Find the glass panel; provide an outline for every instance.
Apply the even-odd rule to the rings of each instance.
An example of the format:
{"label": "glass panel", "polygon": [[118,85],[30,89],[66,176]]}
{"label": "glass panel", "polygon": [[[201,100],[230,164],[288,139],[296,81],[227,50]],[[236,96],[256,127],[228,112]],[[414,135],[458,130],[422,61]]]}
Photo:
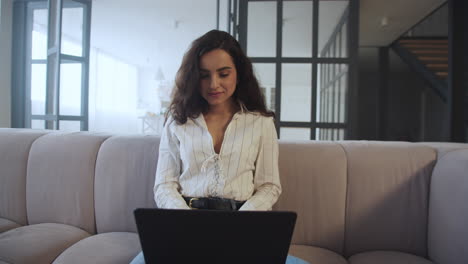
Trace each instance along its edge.
{"label": "glass panel", "polygon": [[322,0],[319,3],[319,26],[318,47],[319,57],[328,57],[326,54],[328,51],[331,57],[335,55],[331,55],[336,52],[334,43],[337,41],[336,35],[341,29],[342,24],[338,24],[341,22],[345,24],[346,20],[342,20],[343,15],[349,4],[349,0],[338,0],[334,1]]}
{"label": "glass panel", "polygon": [[48,48],[50,48],[54,47],[58,44],[57,33],[59,25],[59,23],[57,23],[58,18],[60,14],[60,0],[49,0],[50,10],[49,20],[49,24],[50,28],[48,28],[49,32],[48,41]]}
{"label": "glass panel", "polygon": [[[46,98],[47,96],[46,104],[47,102],[46,109],[46,114],[56,114],[57,112],[55,100],[56,93],[58,84],[56,79],[57,71],[56,65],[57,61],[57,53],[54,53],[48,56],[47,67],[47,78],[46,82],[47,86],[47,91]],[[47,128],[50,129],[50,127]]]}
{"label": "glass panel", "polygon": [[333,39],[330,39],[331,43],[330,41],[330,57],[336,57],[335,52],[336,36],[334,36]]}
{"label": "glass panel", "polygon": [[31,111],[32,115],[45,115],[46,87],[46,64],[32,64],[31,67]]}
{"label": "glass panel", "polygon": [[316,118],[318,122],[335,122],[342,123],[345,121],[346,109],[347,87],[348,64],[318,64],[317,95],[317,101],[318,109]]}
{"label": "glass panel", "polygon": [[345,118],[346,118],[345,114],[346,108],[347,88],[348,82],[347,78],[347,74],[343,74],[341,78],[339,96],[339,115],[338,122],[343,123],[345,122]]}
{"label": "glass panel", "polygon": [[280,121],[288,121],[311,122],[311,71],[312,67],[311,64],[282,64],[281,103],[281,114]]}
{"label": "glass panel", "polygon": [[31,41],[32,46],[31,49],[32,59],[42,59],[47,60],[47,19],[48,9],[35,9],[33,12],[33,20],[32,43]]}
{"label": "glass panel", "polygon": [[348,57],[348,52],[347,54],[348,49],[347,44],[347,37],[348,39],[347,32],[347,23],[344,23],[342,27],[341,36],[341,57]]}
{"label": "glass panel", "polygon": [[280,139],[295,140],[310,140],[310,128],[295,128],[285,127],[281,127],[280,130]]}
{"label": "glass panel", "polygon": [[344,129],[338,129],[338,140],[344,140]]}
{"label": "glass panel", "polygon": [[31,120],[31,128],[34,129],[45,129],[45,121],[43,120]]}
{"label": "glass panel", "polygon": [[316,136],[318,140],[344,140],[344,129],[340,129],[322,128],[316,128]]}
{"label": "glass panel", "polygon": [[340,44],[341,46],[340,38],[340,34],[338,33],[335,38],[335,51],[334,56],[337,57],[341,57],[341,52],[340,54],[341,49]]}
{"label": "glass panel", "polygon": [[[325,115],[325,104],[321,101],[325,100],[325,94],[324,90],[317,89],[317,101],[316,106],[317,104],[319,110],[317,112],[317,121],[323,120]],[[317,76],[318,76],[317,80],[320,85],[324,82],[322,81],[326,79],[327,70],[326,66],[322,65],[323,66],[318,66],[318,71]],[[319,85],[317,88],[320,87]]]}
{"label": "glass panel", "polygon": [[60,120],[59,123],[59,130],[68,131],[80,131],[81,121],[74,121],[64,120]]}
{"label": "glass panel", "polygon": [[316,131],[316,139],[319,140],[344,140],[345,129],[341,128],[337,129],[327,128],[316,128],[315,133]]}
{"label": "glass panel", "polygon": [[71,55],[78,56],[82,56],[83,26],[84,19],[83,21],[84,7],[66,7],[72,4],[75,6],[79,4],[79,5],[83,5],[73,1],[65,1],[62,16],[61,48],[61,53]]}
{"label": "glass panel", "polygon": [[253,65],[255,74],[258,79],[261,89],[265,97],[266,104],[268,109],[275,112],[275,90],[276,68],[275,64],[271,63],[254,63]]}
{"label": "glass panel", "polygon": [[333,99],[333,94],[334,82],[332,82],[326,91],[327,95],[327,100],[326,104],[327,110],[327,122],[333,122],[333,108],[334,104]]}
{"label": "glass panel", "polygon": [[288,1],[283,3],[283,25],[282,48],[282,57],[312,57],[312,25],[313,3],[312,1]]}
{"label": "glass panel", "polygon": [[227,33],[228,29],[228,14],[229,10],[228,1],[219,1],[219,30],[226,31]]}
{"label": "glass panel", "polygon": [[318,140],[326,140],[326,136],[325,129],[321,128],[316,128],[316,136]]}
{"label": "glass panel", "polygon": [[52,121],[48,120],[50,121],[45,121],[46,125],[46,129],[52,130],[56,130],[57,128],[57,123],[56,121]]}
{"label": "glass panel", "polygon": [[82,67],[81,63],[62,63],[60,70],[60,115],[81,115],[81,99]]}
{"label": "glass panel", "polygon": [[334,95],[333,102],[333,122],[338,122],[339,116],[339,96],[340,90],[339,92],[340,86],[340,79],[338,79],[335,83],[333,91],[333,97]]}
{"label": "glass panel", "polygon": [[317,96],[317,101],[316,106],[317,104],[317,113],[316,111],[317,117],[317,122],[321,122],[319,121],[322,120],[324,115],[324,110],[323,106],[324,104],[320,101],[322,101],[324,96],[324,92],[319,90],[318,89]]}
{"label": "glass panel", "polygon": [[247,37],[247,55],[250,57],[276,57],[276,22],[277,5],[275,1],[263,1],[259,2],[248,2],[248,14]]}

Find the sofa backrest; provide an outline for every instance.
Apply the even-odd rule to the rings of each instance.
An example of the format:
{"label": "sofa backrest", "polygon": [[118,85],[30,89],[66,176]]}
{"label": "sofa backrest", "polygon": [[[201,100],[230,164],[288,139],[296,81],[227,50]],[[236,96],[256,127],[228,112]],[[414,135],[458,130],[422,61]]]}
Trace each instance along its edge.
{"label": "sofa backrest", "polygon": [[[279,166],[283,192],[274,209],[297,211],[298,217],[292,243],[319,246],[346,256],[369,250],[396,250],[429,257],[436,262],[449,264],[468,263],[468,235],[466,225],[468,221],[468,176],[468,145],[458,145],[453,149],[454,145],[429,146],[403,142],[380,142],[354,141],[332,142],[310,141],[280,141]],[[136,232],[132,210],[139,207],[154,207],[153,188],[159,148],[159,136],[110,136],[105,134],[84,132],[73,133],[9,129],[0,129],[0,218],[9,219],[22,225],[50,222],[73,225],[91,233],[122,231]]]}
{"label": "sofa backrest", "polygon": [[385,142],[353,141],[331,142],[304,141],[296,142],[280,141],[280,151],[279,164],[283,193],[274,208],[276,210],[292,210],[299,213],[293,239],[294,244],[317,245],[347,256],[370,250],[397,250],[427,257],[427,225],[429,190],[431,176],[437,157],[437,151],[432,147],[405,142]]}
{"label": "sofa backrest", "polygon": [[436,160],[436,150],[426,146],[403,142],[384,142],[349,141],[341,143],[346,153],[347,159],[347,184],[345,242],[345,256],[371,250],[394,250],[406,252],[425,257],[427,253],[427,222],[430,179]]}
{"label": "sofa backrest", "polygon": [[95,180],[95,209],[97,232],[99,233],[116,231],[125,232],[136,232],[136,228],[133,213],[133,209],[141,207],[155,207],[153,195],[153,190],[159,147],[159,137],[153,136],[143,136],[115,136],[110,138],[103,143],[101,147],[97,158]]}
{"label": "sofa backrest", "polygon": [[7,219],[21,225],[27,225],[26,200],[26,179],[27,163],[29,158],[29,154],[32,143],[39,137],[48,133],[47,131],[40,131],[24,129],[0,129],[0,192],[1,196],[0,203],[0,218]]}
{"label": "sofa backrest", "polygon": [[428,225],[428,240],[429,258],[436,263],[453,264],[468,263],[468,229],[467,225],[468,221],[468,150],[465,144],[465,149],[453,150],[452,151],[446,150],[439,158],[434,170],[431,183]]}
{"label": "sofa backrest", "polygon": [[43,136],[34,141],[31,147],[27,169],[26,194],[27,211],[29,224],[45,223],[49,222],[73,225],[90,233],[95,233],[94,200],[94,175],[97,155],[101,145],[109,136],[104,134],[86,133],[72,133],[54,132]]}
{"label": "sofa backrest", "polygon": [[344,245],[345,225],[346,185],[347,162],[345,153],[339,144],[330,142],[300,141],[295,142],[279,141],[279,165],[282,188],[282,194],[273,210],[288,210],[297,212],[298,216],[292,241],[294,244],[311,245],[316,245],[333,251],[342,254]]}

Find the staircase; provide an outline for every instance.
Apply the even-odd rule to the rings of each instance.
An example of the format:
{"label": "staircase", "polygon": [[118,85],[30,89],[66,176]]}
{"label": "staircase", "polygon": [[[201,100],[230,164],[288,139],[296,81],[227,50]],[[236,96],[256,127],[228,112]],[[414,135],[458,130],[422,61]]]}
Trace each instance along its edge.
{"label": "staircase", "polygon": [[429,84],[440,97],[443,101],[447,101],[447,94],[448,86],[447,82],[448,74],[448,38],[439,38],[422,37],[424,38],[403,37],[396,41],[391,45],[392,49],[412,68],[420,74],[427,80]]}

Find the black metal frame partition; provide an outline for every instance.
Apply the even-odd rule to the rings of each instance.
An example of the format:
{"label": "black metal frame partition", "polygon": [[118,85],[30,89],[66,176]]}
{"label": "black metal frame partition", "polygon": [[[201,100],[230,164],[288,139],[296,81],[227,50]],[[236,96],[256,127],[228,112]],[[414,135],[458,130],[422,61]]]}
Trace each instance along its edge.
{"label": "black metal frame partition", "polygon": [[[347,32],[347,50],[346,48],[347,57],[327,57],[319,56],[318,47],[319,19],[319,4],[320,0],[310,0],[313,6],[312,23],[312,57],[282,57],[282,39],[283,3],[287,0],[276,0],[277,8],[276,19],[277,23],[276,27],[277,31],[276,36],[276,57],[250,57],[252,63],[274,63],[276,66],[275,89],[275,103],[276,123],[279,136],[281,127],[298,128],[310,128],[310,140],[317,139],[316,133],[316,129],[341,129],[345,130],[344,139],[353,139],[357,137],[357,113],[356,108],[358,96],[356,91],[357,85],[358,31],[359,0],[349,0],[347,9],[342,16],[337,28],[345,23]],[[304,63],[312,65],[311,92],[311,122],[303,122],[281,121],[281,93],[282,63]],[[344,122],[325,122],[317,121],[317,85],[318,65],[344,65],[348,65],[347,70],[348,77],[347,82],[348,91],[346,97],[346,108]],[[265,1],[263,0],[239,0],[239,14],[238,18],[239,24],[238,39],[245,52],[247,53],[247,26],[248,2]],[[336,29],[326,46],[332,45],[333,39],[338,34]],[[333,140],[338,138],[331,135],[328,137],[321,137],[318,139],[328,139]],[[334,80],[329,81],[334,82],[338,79],[333,76]],[[331,104],[337,104],[332,99]]]}
{"label": "black metal frame partition", "polygon": [[[31,127],[31,120],[44,120],[46,129],[60,129],[60,121],[80,121],[80,130],[88,130],[88,106],[89,66],[91,1],[87,0],[15,0],[14,5],[14,24],[12,72],[12,127]],[[78,63],[82,65],[81,80],[81,96],[80,101],[81,115],[60,115],[60,65],[65,63]],[[74,56],[61,53],[61,34],[62,10],[63,6],[70,7],[78,6],[83,8],[82,56]],[[32,41],[30,34],[32,30],[32,12],[36,9],[49,9],[48,15],[47,60],[41,59],[32,59],[31,53]],[[33,115],[31,111],[31,69],[33,64],[47,64],[45,115]],[[55,11],[53,21],[50,13]],[[55,56],[55,60],[48,59]]]}
{"label": "black metal frame partition", "polygon": [[448,92],[448,115],[450,130],[450,140],[453,142],[468,142],[468,53],[465,48],[468,44],[468,29],[466,28],[468,5],[467,1],[448,0],[449,16],[449,63]]}
{"label": "black metal frame partition", "polygon": [[[226,21],[224,21],[226,26],[225,31],[227,32],[236,38],[240,37],[239,36],[238,23],[239,25],[239,4],[240,0],[221,0],[226,4],[226,8],[224,11],[226,11],[225,16],[226,14]],[[221,19],[221,12],[223,11],[221,5],[221,1],[217,0],[216,3],[216,29],[220,30],[223,23]]]}

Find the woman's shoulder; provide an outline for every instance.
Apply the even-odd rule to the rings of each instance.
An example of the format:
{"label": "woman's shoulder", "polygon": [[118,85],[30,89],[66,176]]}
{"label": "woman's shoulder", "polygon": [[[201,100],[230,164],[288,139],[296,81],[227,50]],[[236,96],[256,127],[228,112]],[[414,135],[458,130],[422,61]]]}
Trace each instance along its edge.
{"label": "woman's shoulder", "polygon": [[244,111],[243,114],[252,116],[253,117],[256,119],[261,120],[274,120],[274,117],[272,116],[270,116],[258,111]]}
{"label": "woman's shoulder", "polygon": [[172,115],[168,114],[165,118],[165,125],[163,126],[167,127],[167,129],[173,133],[174,133],[180,129],[180,127],[182,127],[186,124],[179,124],[175,118]]}
{"label": "woman's shoulder", "polygon": [[181,133],[185,134],[185,131],[192,131],[193,128],[203,126],[202,115],[198,115],[197,117],[188,117],[184,124],[179,122],[172,116],[168,115],[166,121],[165,125],[168,129],[174,133]]}
{"label": "woman's shoulder", "polygon": [[165,122],[165,126],[171,127],[177,124],[176,120],[174,118],[171,114],[167,114],[163,117],[165,118],[164,124]]}
{"label": "woman's shoulder", "polygon": [[165,124],[168,125],[175,127],[175,126],[180,127],[187,126],[185,125],[190,125],[199,119],[200,115],[199,115],[195,117],[187,117],[186,121],[184,123],[180,123],[172,114],[168,114],[166,115],[165,116]]}
{"label": "woman's shoulder", "polygon": [[250,119],[251,124],[255,126],[270,127],[270,125],[273,127],[275,127],[275,120],[273,116],[268,116],[260,112],[256,111],[251,111],[253,112],[246,112],[242,113],[245,117],[248,123]]}

